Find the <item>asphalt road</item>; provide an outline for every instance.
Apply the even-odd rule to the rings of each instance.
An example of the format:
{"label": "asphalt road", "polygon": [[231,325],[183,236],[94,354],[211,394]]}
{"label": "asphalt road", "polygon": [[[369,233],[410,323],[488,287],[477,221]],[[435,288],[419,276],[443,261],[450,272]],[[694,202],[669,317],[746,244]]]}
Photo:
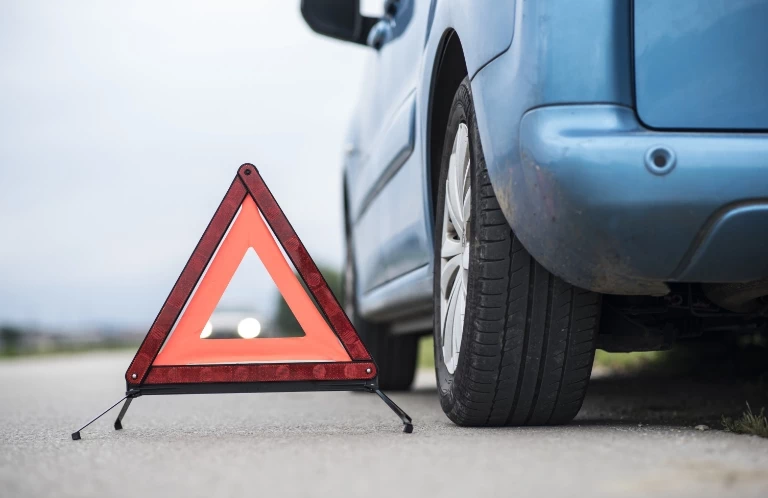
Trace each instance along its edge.
{"label": "asphalt road", "polygon": [[70,441],[70,432],[121,396],[121,378],[131,357],[121,352],[84,355],[0,362],[0,497],[49,496],[147,497],[158,496],[374,497],[429,496],[572,496],[692,496],[768,496],[768,440],[750,436],[741,436],[715,430],[697,431],[692,427],[698,423],[716,423],[723,405],[744,398],[738,387],[684,380],[595,378],[587,402],[573,425],[550,428],[470,429],[455,427],[441,414],[430,373],[419,377],[417,391],[392,396],[415,420],[414,434],[402,434],[399,420],[373,394],[323,393],[149,397],[137,399],[125,419],[123,432],[111,430],[114,413],[84,431],[82,441]]}

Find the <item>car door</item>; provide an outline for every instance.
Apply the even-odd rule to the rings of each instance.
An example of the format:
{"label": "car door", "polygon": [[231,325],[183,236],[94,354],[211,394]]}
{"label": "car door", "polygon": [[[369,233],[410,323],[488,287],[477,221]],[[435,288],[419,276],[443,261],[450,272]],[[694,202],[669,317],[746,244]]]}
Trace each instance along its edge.
{"label": "car door", "polygon": [[420,155],[413,152],[416,147],[416,84],[425,40],[430,3],[413,0],[384,1],[385,16],[372,30],[369,41],[379,36],[380,48],[372,49],[365,72],[364,81],[353,130],[354,139],[349,145],[346,183],[349,214],[354,241],[358,286],[358,293],[363,294],[413,269],[426,264],[429,256],[428,243],[426,239],[422,196]]}

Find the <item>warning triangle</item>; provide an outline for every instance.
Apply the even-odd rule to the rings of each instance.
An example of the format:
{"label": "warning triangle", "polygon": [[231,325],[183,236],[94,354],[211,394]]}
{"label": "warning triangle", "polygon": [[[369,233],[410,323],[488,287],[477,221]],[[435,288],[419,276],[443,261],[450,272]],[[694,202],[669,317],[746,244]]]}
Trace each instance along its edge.
{"label": "warning triangle", "polygon": [[[157,385],[225,383],[249,383],[291,381],[370,381],[375,379],[377,371],[374,362],[316,266],[254,166],[246,163],[239,171],[133,360],[126,374],[129,389]],[[213,341],[200,336],[246,253],[254,250],[306,335],[299,337],[237,338]],[[283,254],[281,247],[298,273],[298,278]]]}
{"label": "warning triangle", "polygon": [[[81,440],[81,431],[125,400],[114,424],[116,430],[122,429],[122,421],[133,399],[145,395],[306,391],[361,391],[375,393],[401,418],[406,434],[413,431],[412,419],[379,389],[376,365],[312,259],[254,166],[243,164],[169,295],[126,372],[127,389],[124,397],[71,435],[73,440]],[[252,250],[256,252],[306,335],[299,337],[252,339],[259,334],[253,327],[241,335],[242,339],[208,340],[207,323],[246,253]],[[290,260],[306,287],[302,286],[285,258]]]}
{"label": "warning triangle", "polygon": [[[260,214],[253,199],[249,196],[244,199],[239,212],[223,240],[172,333],[152,365],[182,365],[255,362],[299,361],[351,361],[350,357],[312,302],[285,259]],[[285,338],[273,338],[256,341],[249,339],[236,339],[224,341],[210,341],[200,337],[201,333],[246,253],[251,248],[255,250],[305,333],[305,337]]]}

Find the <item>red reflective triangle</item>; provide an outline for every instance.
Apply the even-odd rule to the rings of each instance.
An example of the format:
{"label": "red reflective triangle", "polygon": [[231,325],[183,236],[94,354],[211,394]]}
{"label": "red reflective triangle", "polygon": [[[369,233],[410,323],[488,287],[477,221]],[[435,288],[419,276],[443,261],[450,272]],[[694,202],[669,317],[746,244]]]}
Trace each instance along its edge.
{"label": "red reflective triangle", "polygon": [[[149,385],[291,381],[366,380],[375,378],[377,373],[374,362],[316,266],[254,166],[246,163],[239,171],[126,372],[128,389]],[[200,339],[200,333],[249,248],[255,250],[305,333],[305,337],[213,340]],[[281,245],[306,285],[309,293],[303,289],[276,243]],[[309,295],[317,301],[316,309]]]}
{"label": "red reflective triangle", "polygon": [[[154,360],[153,365],[187,365],[202,364],[274,362],[287,359],[294,361],[351,361],[350,357],[311,300],[288,264],[259,213],[256,204],[250,196],[246,196],[234,221],[226,234],[189,302],[164,346]],[[200,334],[249,248],[253,248],[269,273],[305,333],[305,337],[249,339],[209,340],[199,338]]]}

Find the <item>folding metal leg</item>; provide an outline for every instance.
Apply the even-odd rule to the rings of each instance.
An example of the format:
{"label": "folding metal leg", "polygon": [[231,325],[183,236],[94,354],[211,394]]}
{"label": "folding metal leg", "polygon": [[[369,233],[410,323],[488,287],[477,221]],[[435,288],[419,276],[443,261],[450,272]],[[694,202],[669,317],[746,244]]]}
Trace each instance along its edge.
{"label": "folding metal leg", "polygon": [[413,431],[412,419],[396,404],[379,389],[377,388],[373,390],[390,408],[394,412],[400,417],[403,423],[404,427],[403,432],[408,433],[412,433]]}
{"label": "folding metal leg", "polygon": [[[128,398],[129,403],[132,395],[128,393],[123,397],[103,412],[87,423],[75,432],[71,434],[72,440],[81,440],[81,431],[103,416],[114,408],[124,400]],[[128,407],[126,406],[123,411]],[[123,415],[123,413],[120,414]]]}
{"label": "folding metal leg", "polygon": [[135,396],[128,396],[114,423],[115,430],[120,430],[123,428],[121,423],[131,403]]}

